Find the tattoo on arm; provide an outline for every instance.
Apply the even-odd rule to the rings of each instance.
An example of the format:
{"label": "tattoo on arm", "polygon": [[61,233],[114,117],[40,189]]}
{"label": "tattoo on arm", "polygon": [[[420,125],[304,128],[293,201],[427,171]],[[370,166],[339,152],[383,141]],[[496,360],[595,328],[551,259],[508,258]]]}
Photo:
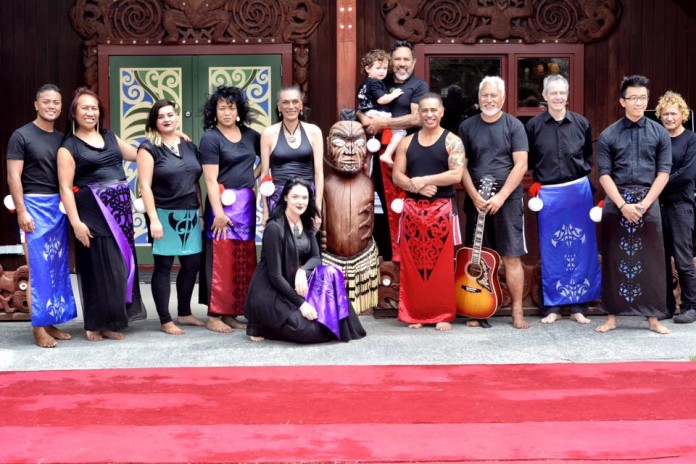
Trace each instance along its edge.
{"label": "tattoo on arm", "polygon": [[451,133],[447,135],[445,143],[449,154],[448,161],[449,168],[455,168],[464,166],[465,162],[465,153],[463,144],[460,138],[455,135]]}

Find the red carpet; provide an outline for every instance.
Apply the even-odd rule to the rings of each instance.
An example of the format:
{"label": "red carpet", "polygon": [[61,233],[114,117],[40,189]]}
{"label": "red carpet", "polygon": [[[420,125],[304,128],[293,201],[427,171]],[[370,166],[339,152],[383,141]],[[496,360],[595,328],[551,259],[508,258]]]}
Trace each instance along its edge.
{"label": "red carpet", "polygon": [[22,372],[0,373],[0,463],[46,462],[75,463],[108,462],[388,462],[611,462],[696,463],[696,363],[626,363],[622,364],[487,365],[479,366],[353,366],[143,369]]}

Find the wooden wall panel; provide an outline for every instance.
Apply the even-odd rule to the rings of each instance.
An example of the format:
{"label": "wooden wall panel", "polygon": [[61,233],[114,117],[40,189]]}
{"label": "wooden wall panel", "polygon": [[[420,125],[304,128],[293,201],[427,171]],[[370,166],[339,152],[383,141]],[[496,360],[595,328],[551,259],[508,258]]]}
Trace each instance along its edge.
{"label": "wooden wall panel", "polygon": [[310,78],[309,89],[309,95],[311,110],[311,121],[321,127],[325,136],[329,129],[338,119],[338,112],[336,100],[336,0],[314,0],[324,11],[324,16],[316,31],[310,36],[309,43],[310,62],[309,67]]}
{"label": "wooden wall panel", "polygon": [[[62,89],[64,101],[69,100],[72,91],[82,83],[82,41],[71,25],[68,12],[75,0],[3,0],[0,5],[0,80],[0,149],[2,162],[0,169],[0,194],[2,198],[9,193],[6,181],[5,154],[9,137],[15,129],[35,118],[33,103],[36,89],[44,83],[54,83]],[[2,207],[0,211],[0,246],[17,244],[15,218]],[[20,261],[15,255],[0,255],[0,264],[12,269]],[[59,129],[63,131],[64,121],[64,116],[58,122]]]}

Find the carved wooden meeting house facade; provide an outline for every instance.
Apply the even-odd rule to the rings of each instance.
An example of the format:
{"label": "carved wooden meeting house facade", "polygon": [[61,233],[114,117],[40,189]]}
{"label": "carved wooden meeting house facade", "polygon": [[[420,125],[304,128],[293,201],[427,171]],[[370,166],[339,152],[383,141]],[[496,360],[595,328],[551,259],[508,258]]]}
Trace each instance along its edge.
{"label": "carved wooden meeting house facade", "polygon": [[[430,88],[443,96],[447,112],[443,125],[452,130],[473,111],[478,83],[484,75],[500,74],[507,83],[506,111],[525,121],[544,110],[540,84],[548,73],[564,73],[571,82],[569,108],[585,115],[593,125],[594,136],[620,116],[617,87],[623,75],[639,73],[651,77],[653,97],[671,89],[679,92],[693,105],[696,97],[695,60],[688,60],[696,47],[696,7],[688,0],[36,0],[4,0],[0,5],[0,67],[2,74],[0,145],[3,155],[11,132],[33,118],[33,93],[42,83],[53,82],[63,89],[64,107],[58,125],[62,130],[72,90],[84,83],[98,92],[106,104],[110,127],[133,144],[143,135],[144,111],[156,98],[172,98],[181,108],[183,129],[197,141],[201,134],[200,107],[211,86],[228,83],[245,87],[258,120],[257,129],[275,121],[275,93],[282,84],[298,83],[305,92],[309,118],[327,133],[341,108],[354,106],[356,88],[362,79],[357,62],[371,48],[388,48],[395,39],[414,42],[417,60],[415,75],[428,81]],[[525,305],[532,308],[538,303],[538,253],[535,218],[527,212],[526,231],[530,254],[525,257]],[[17,253],[16,220],[4,209],[0,214],[0,265],[13,270],[24,261]],[[380,305],[388,307],[394,302],[395,288],[383,288]],[[136,234],[144,242],[146,231],[136,218]],[[135,167],[125,166],[131,181],[135,180]],[[1,183],[3,197],[9,193],[5,182]],[[385,275],[396,271],[386,264]],[[593,171],[592,182],[598,187],[597,176]],[[6,176],[3,156],[2,178]]]}

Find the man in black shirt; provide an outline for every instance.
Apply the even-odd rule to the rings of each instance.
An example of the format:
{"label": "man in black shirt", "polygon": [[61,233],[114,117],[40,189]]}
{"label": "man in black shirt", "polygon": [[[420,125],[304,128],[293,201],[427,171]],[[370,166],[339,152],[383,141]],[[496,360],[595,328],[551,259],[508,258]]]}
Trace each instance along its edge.
{"label": "man in black shirt", "polygon": [[603,211],[602,244],[602,309],[608,313],[608,321],[594,329],[599,332],[608,332],[615,329],[617,314],[648,317],[649,329],[660,334],[668,334],[669,330],[658,321],[670,315],[666,308],[665,267],[657,264],[664,261],[660,206],[656,201],[668,181],[671,167],[671,144],[669,135],[663,126],[643,116],[649,99],[648,78],[634,74],[621,82],[619,102],[625,110],[625,116],[603,131],[598,141],[598,165],[601,184],[606,194]]}
{"label": "man in black shirt", "polygon": [[59,89],[55,85],[47,84],[38,89],[34,105],[37,112],[36,119],[16,130],[10,137],[7,150],[7,179],[17,214],[18,224],[26,241],[23,246],[31,274],[31,291],[27,298],[31,308],[33,332],[36,344],[41,347],[50,348],[57,346],[56,340],[69,340],[71,336],[53,326],[76,317],[76,309],[70,281],[67,252],[67,219],[58,209],[59,202],[57,172],[57,152],[63,140],[62,134],[54,129],[54,125],[61,112],[62,101]]}
{"label": "man in black shirt", "polygon": [[672,152],[672,167],[669,180],[659,197],[662,220],[664,243],[666,255],[667,308],[671,315],[675,313],[676,303],[672,286],[672,257],[677,272],[681,291],[680,314],[673,318],[676,323],[696,323],[696,268],[693,261],[694,199],[696,172],[696,134],[683,126],[683,122],[689,119],[689,108],[681,95],[668,90],[659,100],[656,109],[656,114],[670,135]]}
{"label": "man in black shirt", "polygon": [[[458,132],[469,160],[462,179],[467,195],[465,210],[467,219],[465,243],[473,244],[477,213],[487,213],[483,244],[497,251],[501,256],[504,264],[506,281],[511,298],[511,309],[514,328],[526,329],[530,324],[524,319],[522,303],[523,297],[524,275],[521,258],[527,251],[524,233],[524,209],[521,182],[527,170],[528,142],[523,124],[516,118],[504,112],[505,84],[499,76],[486,76],[479,85],[479,102],[481,113],[465,120],[460,126]],[[491,175],[497,182],[498,190],[491,198],[485,201],[478,192],[478,185],[485,175]]]}
{"label": "man in black shirt", "polygon": [[548,111],[538,115],[529,121],[526,126],[529,143],[529,158],[534,180],[541,185],[538,196],[543,202],[543,207],[537,215],[540,247],[543,304],[541,323],[553,323],[561,318],[560,309],[561,305],[570,305],[571,319],[583,324],[591,322],[585,316],[589,301],[599,298],[601,281],[595,227],[588,214],[593,205],[592,189],[588,177],[592,167],[593,155],[590,123],[582,116],[566,109],[569,90],[568,82],[562,75],[552,74],[544,79],[542,95],[548,104]]}
{"label": "man in black shirt", "polygon": [[[412,43],[404,40],[399,40],[394,43],[390,50],[390,59],[391,73],[383,80],[388,92],[397,87],[404,93],[388,105],[392,118],[371,118],[359,111],[357,116],[368,134],[377,134],[388,128],[407,130],[410,134],[421,125],[418,113],[418,102],[428,91],[427,82],[412,76],[416,61]],[[376,203],[375,212],[375,225],[374,236],[378,246],[380,254],[385,261],[393,260],[398,261],[398,245],[396,245],[396,237],[398,229],[398,216],[389,210],[392,201],[397,197],[397,193],[391,181],[391,168],[385,164],[380,163],[378,157],[372,157],[372,176],[375,187],[375,193],[379,200],[380,207]],[[390,216],[387,221],[384,212]]]}

